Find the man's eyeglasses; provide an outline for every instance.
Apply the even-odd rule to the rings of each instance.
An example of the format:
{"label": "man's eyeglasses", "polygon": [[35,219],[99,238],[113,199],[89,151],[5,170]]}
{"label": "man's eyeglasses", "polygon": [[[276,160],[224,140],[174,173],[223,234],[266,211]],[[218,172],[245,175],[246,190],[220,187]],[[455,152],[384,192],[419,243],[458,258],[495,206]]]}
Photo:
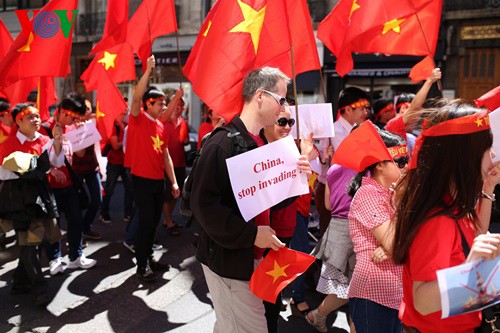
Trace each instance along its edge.
{"label": "man's eyeglasses", "polygon": [[290,127],[294,126],[295,122],[295,119],[292,118],[288,119],[284,117],[283,117],[276,119],[276,123],[281,127],[285,127],[288,123],[289,127]]}
{"label": "man's eyeglasses", "polygon": [[262,89],[261,90],[273,97],[280,106],[282,106],[286,104],[287,102],[286,98],[272,92]]}

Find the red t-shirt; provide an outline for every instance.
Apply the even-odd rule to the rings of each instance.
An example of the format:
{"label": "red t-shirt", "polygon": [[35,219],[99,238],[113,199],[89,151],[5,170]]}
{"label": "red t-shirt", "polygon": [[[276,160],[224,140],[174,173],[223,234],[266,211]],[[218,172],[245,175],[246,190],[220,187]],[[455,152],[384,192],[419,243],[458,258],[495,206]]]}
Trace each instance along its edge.
{"label": "red t-shirt", "polygon": [[386,130],[402,137],[405,141],[407,140],[406,133],[406,125],[403,120],[403,116],[399,116],[388,121],[385,127],[385,131]]}
{"label": "red t-shirt", "polygon": [[200,149],[201,147],[201,142],[204,136],[214,130],[214,126],[209,122],[203,122],[200,126],[198,132],[198,143],[197,148]]}
{"label": "red t-shirt", "polygon": [[[133,142],[129,143],[133,145],[132,151],[134,155],[131,162],[131,174],[144,178],[159,180],[164,179],[165,170],[164,157],[164,151],[168,146],[168,135],[162,123],[157,119],[152,119],[143,111],[136,117],[130,116],[130,124],[134,127]],[[127,144],[127,152],[128,150],[128,143]]]}
{"label": "red t-shirt", "polygon": [[179,117],[176,125],[170,120],[166,121],[164,125],[169,137],[168,144],[169,153],[172,159],[173,164],[175,168],[181,168],[186,167],[186,164],[184,152],[184,142],[188,137],[188,126],[185,120],[181,117]]}
{"label": "red t-shirt", "polygon": [[123,163],[125,168],[131,168],[134,151],[133,151],[135,146],[134,142],[134,134],[135,130],[134,126],[135,122],[130,123],[130,119],[127,127],[126,140],[126,142],[124,156],[124,163]]}
{"label": "red t-shirt", "polygon": [[283,208],[276,211],[271,212],[271,225],[272,229],[276,232],[276,236],[284,238],[289,238],[293,236],[296,224],[297,214],[297,200],[288,206]]}
{"label": "red t-shirt", "polygon": [[22,145],[16,135],[10,135],[0,146],[0,163],[3,164],[4,158],[8,156],[12,153],[18,151],[38,156],[42,154],[42,149],[45,144],[50,141],[49,137],[43,135],[36,140],[32,141],[31,142],[27,140]]}
{"label": "red t-shirt", "polygon": [[[124,163],[124,153],[122,147],[119,147],[121,148],[115,150],[115,149],[111,148],[109,151],[107,158],[108,158],[108,162],[115,165],[123,165]],[[112,133],[111,137],[116,136],[118,142],[123,142],[124,134],[124,129],[120,127],[118,135],[117,134],[116,127],[116,123],[113,127]]]}
{"label": "red t-shirt", "polygon": [[[403,269],[403,300],[399,312],[399,317],[405,325],[416,328],[421,332],[430,333],[446,332],[465,333],[472,333],[475,327],[480,326],[481,316],[481,311],[441,319],[441,311],[435,312],[426,316],[421,315],[413,306],[413,281],[437,281],[436,270],[452,267],[463,263],[466,259],[462,247],[462,239],[454,219],[444,216],[439,216],[429,220],[419,228],[410,248],[409,255]],[[473,223],[465,218],[459,221],[462,230],[470,247],[475,236]]]}
{"label": "red t-shirt", "polygon": [[[254,224],[258,226],[270,226],[270,209],[268,209],[257,215],[254,219]],[[257,259],[261,259],[265,250],[261,248],[254,246],[254,258]],[[253,140],[257,143],[258,147],[264,146],[264,142],[262,138],[254,135],[249,132],[248,133]]]}
{"label": "red t-shirt", "polygon": [[7,139],[11,133],[11,128],[7,126],[3,125],[5,124],[0,124],[0,144],[7,140]]}
{"label": "red t-shirt", "polygon": [[[56,169],[64,173],[66,177],[66,181],[62,183],[57,182],[55,178],[49,172],[48,176],[49,182],[51,188],[65,188],[73,184],[72,180],[66,165],[63,164],[63,166]],[[73,154],[71,146],[67,142],[63,141],[62,148],[68,162],[72,164],[72,156]],[[45,123],[52,131],[54,127],[56,123],[54,118],[49,118]],[[63,133],[66,133],[74,129],[74,126],[66,126]],[[46,132],[44,128],[42,127],[40,128]]]}

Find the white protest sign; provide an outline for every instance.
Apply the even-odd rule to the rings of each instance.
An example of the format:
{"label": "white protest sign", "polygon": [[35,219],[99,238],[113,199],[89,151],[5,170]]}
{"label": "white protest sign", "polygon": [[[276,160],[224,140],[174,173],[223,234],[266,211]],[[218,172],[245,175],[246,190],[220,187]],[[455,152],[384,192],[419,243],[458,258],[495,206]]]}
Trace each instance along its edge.
{"label": "white protest sign", "polygon": [[64,134],[64,139],[70,142],[74,151],[78,151],[86,148],[100,141],[101,140],[101,136],[98,131],[95,124],[91,120],[87,121],[81,126],[69,132]]}
{"label": "white protest sign", "polygon": [[491,161],[494,162],[500,161],[500,108],[499,108],[489,114],[489,119],[491,128],[491,132],[493,136],[493,143],[492,148],[495,153],[495,157]]}
{"label": "white protest sign", "polygon": [[[331,103],[321,103],[319,104],[307,104],[299,105],[299,124],[300,136],[307,136],[312,132],[314,138],[327,138],[334,137],[334,132],[332,107]],[[291,106],[291,117],[296,120],[296,106]],[[292,136],[296,139],[296,129],[291,131]]]}
{"label": "white protest sign", "polygon": [[231,184],[236,201],[244,219],[248,221],[267,209],[288,198],[299,195],[309,193],[309,187],[306,174],[298,171],[297,163],[300,155],[292,137],[290,136],[226,160]]}

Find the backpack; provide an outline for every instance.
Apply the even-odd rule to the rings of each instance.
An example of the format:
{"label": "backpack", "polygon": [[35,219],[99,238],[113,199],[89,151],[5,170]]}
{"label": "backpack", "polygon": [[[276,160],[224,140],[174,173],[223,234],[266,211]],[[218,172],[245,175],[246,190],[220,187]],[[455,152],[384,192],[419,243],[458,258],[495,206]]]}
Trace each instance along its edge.
{"label": "backpack", "polygon": [[[112,148],[110,141],[108,140],[101,152],[101,154],[103,157],[107,157]],[[121,128],[116,122],[114,124],[116,132],[116,134],[118,137],[121,129]]]}
{"label": "backpack", "polygon": [[217,128],[205,136],[202,142],[202,147],[197,152],[189,175],[186,179],[182,190],[182,194],[180,198],[180,214],[186,221],[186,227],[190,227],[194,221],[195,217],[190,206],[190,195],[192,190],[194,173],[196,169],[197,163],[202,153],[204,144],[216,133],[222,131],[226,131],[228,137],[232,139],[233,143],[233,152],[232,157],[248,151],[249,145],[238,130],[233,124],[229,124]]}

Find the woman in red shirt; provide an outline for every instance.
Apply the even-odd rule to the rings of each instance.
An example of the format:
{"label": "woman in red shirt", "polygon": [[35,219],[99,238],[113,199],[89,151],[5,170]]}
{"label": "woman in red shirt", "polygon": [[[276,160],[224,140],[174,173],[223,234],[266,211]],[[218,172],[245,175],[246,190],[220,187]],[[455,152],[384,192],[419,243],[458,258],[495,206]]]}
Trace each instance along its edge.
{"label": "woman in red shirt", "polygon": [[486,112],[462,101],[453,101],[428,114],[425,128],[418,139],[408,171],[396,187],[396,206],[393,260],[398,264],[403,264],[403,300],[398,314],[408,332],[471,332],[480,325],[481,319],[480,311],[441,319],[441,301],[436,272],[438,270],[462,264],[466,259],[462,245],[462,233],[472,249],[466,261],[472,261],[480,257],[491,259],[498,255],[499,234],[474,237],[487,231],[489,225],[492,203],[495,199],[493,189],[500,181],[500,167],[498,163],[492,164],[490,156],[491,152],[492,139],[489,128],[489,119]]}
{"label": "woman in red shirt", "polygon": [[200,149],[201,147],[202,140],[205,135],[211,132],[217,127],[219,127],[221,123],[223,120],[218,114],[211,109],[208,109],[206,116],[207,116],[206,121],[203,122],[200,126],[198,132],[198,143],[197,148]]}

